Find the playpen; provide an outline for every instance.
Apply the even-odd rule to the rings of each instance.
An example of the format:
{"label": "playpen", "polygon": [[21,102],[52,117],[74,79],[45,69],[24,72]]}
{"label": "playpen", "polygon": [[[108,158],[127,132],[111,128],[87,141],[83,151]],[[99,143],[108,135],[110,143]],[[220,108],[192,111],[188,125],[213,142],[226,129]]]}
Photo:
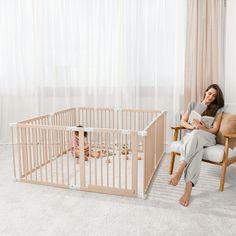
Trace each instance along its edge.
{"label": "playpen", "polygon": [[[90,191],[95,192],[129,196],[144,196],[147,191],[153,176],[164,153],[165,137],[165,126],[166,112],[162,111],[144,110],[133,110],[127,109],[121,110],[98,108],[72,108],[47,115],[11,124],[14,176],[17,181]],[[75,131],[79,131],[80,158],[76,158],[72,150],[72,144],[71,140]],[[89,146],[89,153],[88,160],[85,161],[83,148],[86,141]],[[96,158],[91,155],[91,151],[103,153],[100,157]],[[87,137],[86,139],[83,132],[87,132]],[[84,127],[76,127],[81,124]]]}

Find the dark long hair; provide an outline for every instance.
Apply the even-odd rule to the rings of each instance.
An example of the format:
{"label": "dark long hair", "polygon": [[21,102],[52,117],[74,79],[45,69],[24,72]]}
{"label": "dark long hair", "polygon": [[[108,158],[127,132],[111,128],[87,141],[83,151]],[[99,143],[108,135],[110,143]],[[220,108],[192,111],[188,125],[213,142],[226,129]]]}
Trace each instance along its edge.
{"label": "dark long hair", "polygon": [[207,91],[212,88],[216,90],[217,93],[216,96],[215,100],[210,104],[208,105],[206,110],[204,111],[202,115],[205,115],[214,117],[219,109],[223,107],[224,105],[224,97],[222,91],[218,85],[216,84],[210,84],[212,85],[208,86],[204,93],[204,99]]}

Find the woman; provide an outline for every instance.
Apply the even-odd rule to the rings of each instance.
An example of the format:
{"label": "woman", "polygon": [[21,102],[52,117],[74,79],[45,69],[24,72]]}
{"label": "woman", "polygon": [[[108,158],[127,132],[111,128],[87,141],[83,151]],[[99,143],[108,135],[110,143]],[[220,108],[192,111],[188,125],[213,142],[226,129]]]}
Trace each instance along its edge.
{"label": "woman", "polygon": [[[186,183],[184,192],[180,199],[179,198],[179,203],[184,206],[188,206],[191,194],[192,188],[197,183],[200,171],[201,162],[203,155],[203,151],[204,147],[208,147],[216,144],[216,134],[219,129],[223,112],[224,100],[223,94],[220,88],[217,84],[212,84],[205,90],[203,102],[199,103],[191,102],[187,110],[184,114],[181,120],[180,125],[184,127],[189,130],[183,139],[183,143],[181,149],[181,156],[180,160],[179,165],[175,172],[171,177],[168,183],[176,187],[180,179],[184,170],[185,170],[184,178]],[[194,119],[191,124],[188,121],[192,110],[194,110],[201,114],[201,115],[214,117],[214,121],[211,127],[207,128],[203,122]]]}

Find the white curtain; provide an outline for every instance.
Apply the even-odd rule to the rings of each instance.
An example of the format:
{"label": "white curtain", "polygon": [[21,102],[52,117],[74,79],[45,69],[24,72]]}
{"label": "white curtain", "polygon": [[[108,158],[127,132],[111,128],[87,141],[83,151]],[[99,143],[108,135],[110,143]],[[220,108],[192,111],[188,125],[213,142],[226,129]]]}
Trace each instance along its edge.
{"label": "white curtain", "polygon": [[179,111],[183,106],[184,50],[185,46],[186,6],[186,0],[128,0],[0,0],[0,105],[1,109],[0,130],[0,142],[9,142],[10,136],[9,123],[39,115],[48,114],[63,109],[82,106],[122,108],[134,108],[168,110],[167,128],[178,119]]}
{"label": "white curtain", "polygon": [[188,0],[187,5],[187,25],[186,32],[187,30],[186,45],[185,68],[185,80],[184,84],[185,90],[185,109],[191,101],[196,101],[200,102],[203,98],[205,90],[209,85],[214,83],[219,84],[224,93],[224,66],[225,56],[224,58],[225,50],[225,27],[226,5],[225,0]]}

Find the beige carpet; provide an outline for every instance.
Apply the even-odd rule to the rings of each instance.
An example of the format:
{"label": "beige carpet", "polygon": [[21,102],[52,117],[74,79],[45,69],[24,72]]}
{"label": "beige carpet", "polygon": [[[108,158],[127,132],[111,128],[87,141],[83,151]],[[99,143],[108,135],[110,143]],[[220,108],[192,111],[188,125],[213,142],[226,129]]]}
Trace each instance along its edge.
{"label": "beige carpet", "polygon": [[22,235],[26,236],[49,235],[66,236],[75,235],[138,235],[142,236],[151,235],[224,235],[235,235],[236,229],[235,220],[236,222],[236,166],[230,167],[226,180],[226,185],[225,192],[222,193],[218,191],[219,178],[219,168],[203,163],[199,184],[194,188],[191,203],[188,208],[184,208],[177,203],[183,188],[183,179],[178,187],[174,187],[167,185],[168,176],[167,175],[169,156],[167,155],[163,160],[154,180],[150,191],[146,200],[141,199],[112,196],[101,194],[89,193],[73,190],[64,189],[14,182],[11,167],[11,151],[10,146],[0,145],[0,236],[15,236]]}

